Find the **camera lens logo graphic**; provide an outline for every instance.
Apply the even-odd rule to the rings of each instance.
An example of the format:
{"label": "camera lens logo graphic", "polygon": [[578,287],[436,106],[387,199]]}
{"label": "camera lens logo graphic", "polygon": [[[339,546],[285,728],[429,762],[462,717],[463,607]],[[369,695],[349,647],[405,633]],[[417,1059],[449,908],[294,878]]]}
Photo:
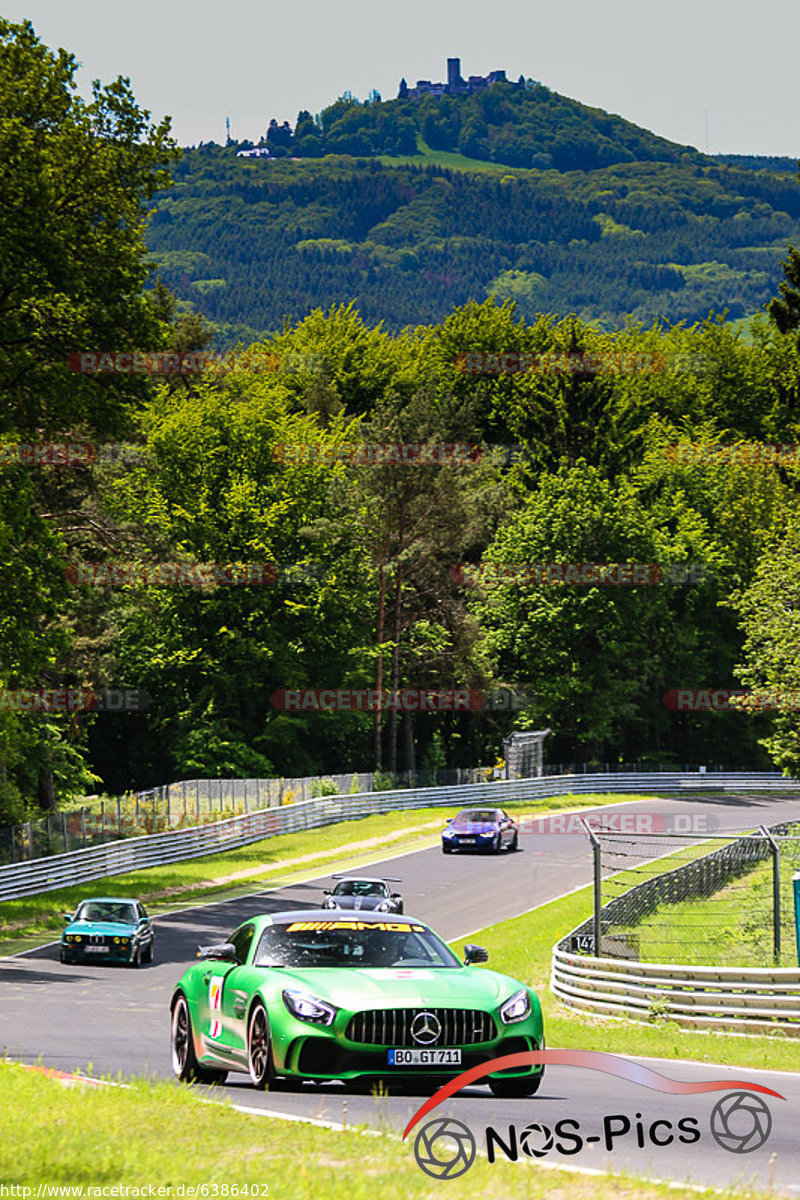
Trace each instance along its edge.
{"label": "camera lens logo graphic", "polygon": [[711,1113],[710,1124],[712,1136],[719,1145],[732,1153],[743,1154],[759,1149],[769,1138],[772,1126],[772,1120],[769,1108],[761,1098],[751,1093],[739,1091],[728,1094],[717,1103]]}
{"label": "camera lens logo graphic", "polygon": [[532,1123],[524,1128],[520,1136],[520,1144],[524,1153],[530,1157],[539,1158],[546,1156],[553,1146],[553,1134],[548,1126],[538,1123]]}
{"label": "camera lens logo graphic", "polygon": [[438,1118],[428,1122],[419,1130],[414,1143],[414,1154],[420,1168],[431,1177],[438,1179],[454,1179],[464,1174],[472,1165],[476,1152],[476,1143],[473,1135],[467,1126],[453,1118]]}

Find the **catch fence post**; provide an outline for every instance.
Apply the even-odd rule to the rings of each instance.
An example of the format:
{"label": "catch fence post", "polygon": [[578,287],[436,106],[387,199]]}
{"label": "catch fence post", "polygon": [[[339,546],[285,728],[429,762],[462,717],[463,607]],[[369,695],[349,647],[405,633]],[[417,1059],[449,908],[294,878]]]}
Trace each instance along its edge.
{"label": "catch fence post", "polygon": [[760,831],[769,843],[772,860],[773,882],[773,953],[775,965],[779,965],[781,956],[781,932],[780,923],[781,919],[780,900],[780,847],[768,829],[762,824]]}
{"label": "catch fence post", "polygon": [[590,841],[593,852],[593,927],[594,957],[600,957],[601,915],[601,844],[595,833],[588,824],[585,818],[579,818]]}

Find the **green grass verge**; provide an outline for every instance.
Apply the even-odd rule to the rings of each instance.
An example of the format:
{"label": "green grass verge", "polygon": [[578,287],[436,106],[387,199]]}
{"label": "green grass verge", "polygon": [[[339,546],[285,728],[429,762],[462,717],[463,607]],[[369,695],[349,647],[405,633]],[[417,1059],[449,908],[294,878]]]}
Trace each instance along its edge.
{"label": "green grass verge", "polygon": [[[6,955],[28,947],[29,939],[62,929],[64,911],[72,911],[85,895],[134,894],[157,911],[212,899],[223,892],[227,897],[256,884],[266,887],[313,878],[335,863],[338,868],[352,870],[382,857],[434,845],[447,818],[455,815],[459,808],[425,808],[377,814],[357,820],[345,821],[302,832],[278,835],[237,849],[160,867],[133,871],[0,904],[0,951]],[[520,816],[656,798],[648,795],[565,795],[505,807]]]}
{"label": "green grass verge", "polygon": [[[136,1188],[128,1196],[147,1195],[147,1184],[166,1189],[161,1195],[184,1196],[186,1188],[207,1185],[205,1197],[240,1195],[246,1183],[249,1194],[274,1200],[367,1200],[403,1196],[423,1200],[443,1193],[461,1197],[485,1195],[507,1200],[665,1200],[676,1195],[676,1188],[637,1180],[630,1175],[596,1176],[558,1170],[543,1171],[534,1160],[489,1162],[480,1156],[457,1186],[429,1179],[415,1163],[411,1139],[404,1144],[397,1133],[371,1134],[358,1129],[332,1130],[305,1124],[242,1114],[227,1104],[204,1104],[191,1090],[168,1083],[135,1083],[123,1089],[96,1086],[66,1087],[40,1073],[13,1064],[0,1064],[0,1085],[4,1100],[0,1122],[0,1177],[4,1184],[36,1189],[41,1183],[80,1187],[86,1200],[93,1194],[87,1189],[118,1186]],[[765,1192],[726,1190],[727,1195],[755,1200]],[[693,1192],[695,1196],[720,1196],[712,1189]]]}
{"label": "green grass verge", "polygon": [[[604,1051],[626,1055],[686,1059],[756,1069],[800,1071],[800,1039],[782,1036],[778,1028],[774,1037],[701,1032],[686,1030],[672,1022],[657,1018],[651,1024],[578,1012],[569,1008],[554,997],[549,988],[552,948],[559,939],[592,913],[592,887],[587,887],[525,914],[470,935],[467,940],[485,946],[490,955],[489,966],[521,980],[536,989],[542,1002],[548,1046]],[[464,946],[461,939],[452,945],[458,953]]]}

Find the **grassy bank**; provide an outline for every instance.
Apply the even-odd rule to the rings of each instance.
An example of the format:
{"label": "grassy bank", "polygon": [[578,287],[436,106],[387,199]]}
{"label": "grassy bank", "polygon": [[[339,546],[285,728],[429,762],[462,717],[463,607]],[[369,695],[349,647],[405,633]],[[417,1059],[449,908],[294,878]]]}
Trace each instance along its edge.
{"label": "grassy bank", "polygon": [[[411,1138],[404,1144],[397,1133],[377,1134],[354,1130],[333,1130],[302,1123],[244,1115],[228,1105],[203,1103],[190,1090],[171,1084],[136,1083],[125,1089],[91,1086],[66,1088],[55,1080],[12,1064],[0,1064],[0,1085],[4,1098],[0,1127],[0,1178],[6,1184],[37,1189],[39,1184],[82,1185],[86,1198],[90,1187],[171,1187],[171,1197],[185,1195],[185,1188],[208,1186],[199,1196],[242,1196],[245,1184],[249,1194],[274,1200],[368,1200],[401,1195],[417,1200],[441,1194],[465,1198],[485,1194],[505,1200],[642,1200],[664,1200],[677,1194],[676,1189],[622,1175],[598,1176],[543,1169],[533,1160],[488,1162],[479,1156],[464,1178],[444,1184],[424,1174],[415,1162]],[[765,1192],[727,1190],[727,1195],[755,1200]],[[720,1192],[697,1190],[695,1196],[719,1196]]]}
{"label": "grassy bank", "polygon": [[[352,870],[380,858],[437,844],[440,831],[458,809],[431,807],[378,814],[295,833],[279,835],[236,849],[164,866],[129,872],[0,904],[0,952],[8,954],[30,938],[58,931],[63,927],[62,912],[71,911],[85,895],[134,894],[157,911],[198,901],[206,901],[221,893],[231,895],[236,888],[268,887],[308,879],[327,872],[330,867]],[[505,806],[517,816],[536,815],[656,798],[652,796],[570,795]]]}

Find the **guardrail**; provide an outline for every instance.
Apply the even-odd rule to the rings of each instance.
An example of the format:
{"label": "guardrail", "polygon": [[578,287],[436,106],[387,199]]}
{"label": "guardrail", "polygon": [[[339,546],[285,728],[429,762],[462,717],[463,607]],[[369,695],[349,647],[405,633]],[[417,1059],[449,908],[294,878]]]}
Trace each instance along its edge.
{"label": "guardrail", "polygon": [[770,1033],[800,1037],[800,968],[732,968],[653,964],[613,958],[591,958],[570,953],[556,946],[553,952],[551,986],[553,993],[566,1004],[595,1013],[648,1021],[663,1017],[687,1027],[699,1029],[738,1029],[753,1033]]}
{"label": "guardrail", "polygon": [[701,773],[651,772],[638,774],[565,775],[434,788],[409,789],[320,798],[287,806],[253,812],[203,826],[126,839],[53,856],[0,867],[0,902],[131,871],[221,852],[272,836],[387,811],[429,807],[480,805],[500,806],[566,794],[664,792],[694,790],[777,791],[797,790],[800,784],[775,772],[714,773],[713,778]]}

